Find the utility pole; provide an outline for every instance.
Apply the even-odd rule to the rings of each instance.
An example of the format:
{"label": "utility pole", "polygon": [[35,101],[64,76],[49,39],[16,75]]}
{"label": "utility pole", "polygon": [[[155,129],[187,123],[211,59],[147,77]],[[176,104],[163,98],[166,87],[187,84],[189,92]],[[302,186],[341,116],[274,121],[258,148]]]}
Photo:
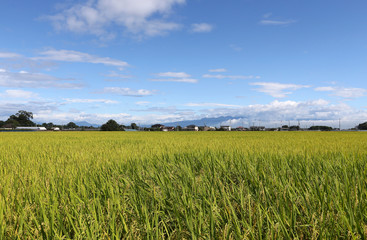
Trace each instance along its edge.
{"label": "utility pole", "polygon": [[341,119],[339,117],[339,131],[341,131]]}

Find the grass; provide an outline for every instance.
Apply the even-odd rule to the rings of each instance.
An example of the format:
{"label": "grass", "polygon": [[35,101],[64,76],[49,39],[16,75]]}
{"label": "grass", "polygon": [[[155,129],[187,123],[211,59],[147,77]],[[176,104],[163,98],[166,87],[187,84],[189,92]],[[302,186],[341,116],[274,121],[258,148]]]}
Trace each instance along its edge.
{"label": "grass", "polygon": [[30,133],[0,133],[0,239],[222,239],[365,239],[367,235],[367,134],[354,132],[213,132],[120,132],[116,133],[98,132],[43,132]]}

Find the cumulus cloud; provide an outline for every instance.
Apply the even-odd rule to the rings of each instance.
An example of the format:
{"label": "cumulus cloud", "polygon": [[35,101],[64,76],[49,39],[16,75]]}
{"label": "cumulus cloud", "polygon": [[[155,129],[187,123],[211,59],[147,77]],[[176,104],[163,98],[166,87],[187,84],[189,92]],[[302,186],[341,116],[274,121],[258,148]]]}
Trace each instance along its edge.
{"label": "cumulus cloud", "polygon": [[219,74],[215,75],[211,74],[205,74],[201,77],[206,78],[223,79],[252,79],[256,78],[256,79],[260,78],[260,76],[256,76],[248,75],[250,76],[242,75],[225,75]]}
{"label": "cumulus cloud", "polygon": [[103,90],[103,91],[97,93],[110,94],[114,94],[118,95],[136,97],[140,97],[154,95],[155,93],[155,91],[148,90],[144,89],[134,90],[129,88],[113,87],[105,87]]}
{"label": "cumulus cloud", "polygon": [[114,119],[119,123],[129,125],[133,122],[140,124],[147,124],[162,123],[176,121],[184,120],[181,113],[173,113],[153,114],[149,113],[144,115],[134,116],[130,114],[126,113],[107,114],[103,114],[93,113],[93,114],[82,112],[71,112],[49,111],[42,111],[34,113],[35,121],[44,122],[51,122],[65,124],[71,121],[77,122],[80,121],[86,121],[90,123],[102,124],[110,119]]}
{"label": "cumulus cloud", "polygon": [[21,55],[16,53],[8,52],[0,52],[0,58],[19,58],[23,56]]}
{"label": "cumulus cloud", "polygon": [[23,71],[19,72],[0,71],[0,86],[6,87],[27,88],[69,88],[74,89],[81,88],[83,84],[76,83],[69,79],[65,79],[59,78],[45,74],[39,73],[30,73]]}
{"label": "cumulus cloud", "polygon": [[196,79],[191,78],[191,75],[184,72],[162,72],[164,73],[159,73],[153,74],[158,77],[162,77],[163,78],[151,79],[150,80],[150,81],[161,82],[175,82],[192,83],[196,83],[199,81]]}
{"label": "cumulus cloud", "polygon": [[197,83],[198,81],[197,79],[187,78],[169,78],[165,79],[152,79],[149,81],[160,82],[175,82],[192,83]]}
{"label": "cumulus cloud", "polygon": [[30,91],[19,90],[15,89],[9,89],[4,91],[6,92],[2,94],[0,94],[0,97],[7,98],[16,98],[27,99],[34,98],[38,97],[38,94]]}
{"label": "cumulus cloud", "polygon": [[41,52],[40,53],[41,56],[31,58],[34,60],[60,61],[69,62],[75,62],[88,63],[101,64],[122,68],[129,66],[128,63],[120,60],[114,59],[107,57],[100,57],[92,55],[89,54],[71,50],[57,50],[51,49],[53,50],[49,50]]}
{"label": "cumulus cloud", "polygon": [[206,23],[196,23],[191,25],[191,32],[196,33],[207,33],[212,31],[214,27],[213,26],[213,25]]}
{"label": "cumulus cloud", "polygon": [[182,114],[183,112],[185,116],[189,111],[191,115],[196,114],[190,109],[179,109],[175,106],[169,106],[165,107],[151,107],[143,109],[134,109],[131,111],[138,112],[153,112],[170,113],[179,113]]}
{"label": "cumulus cloud", "polygon": [[167,21],[167,15],[171,13],[173,7],[176,5],[184,4],[186,0],[99,0],[89,0],[82,4],[76,4],[70,8],[66,9],[60,13],[53,16],[46,17],[53,22],[55,28],[80,33],[88,33],[100,36],[107,35],[109,27],[113,25],[122,27],[129,32],[136,34],[142,34],[150,36],[160,35],[173,30],[179,29],[181,25],[174,22]]}
{"label": "cumulus cloud", "polygon": [[227,116],[240,117],[250,119],[261,119],[262,121],[285,120],[313,120],[317,119],[321,120],[332,119],[338,119],[340,116],[340,112],[358,112],[347,105],[337,105],[330,105],[329,102],[322,99],[306,101],[282,101],[276,100],[266,104],[258,104],[243,106],[239,108],[218,107],[214,108],[210,108],[202,110],[203,114],[208,117],[216,117]]}
{"label": "cumulus cloud", "polygon": [[159,73],[155,74],[156,76],[161,77],[165,77],[180,78],[187,78],[192,76],[184,72],[165,72],[163,73]]}
{"label": "cumulus cloud", "polygon": [[292,93],[290,90],[297,90],[302,88],[306,88],[311,87],[307,85],[289,84],[285,84],[273,82],[255,82],[249,84],[251,85],[260,87],[256,89],[256,91],[268,94],[276,98],[283,98]]}
{"label": "cumulus cloud", "polygon": [[231,125],[254,124],[260,124],[269,127],[280,126],[282,122],[288,124],[288,120],[293,124],[300,122],[303,127],[315,124],[328,125],[337,127],[340,118],[343,128],[353,127],[367,119],[367,111],[356,109],[344,103],[334,105],[322,99],[307,101],[282,101],[276,100],[266,104],[258,104],[234,107],[237,105],[210,103],[194,103],[186,105],[193,107],[201,105],[208,108],[192,111],[194,110],[178,109],[175,107],[169,107],[163,108],[155,107],[139,110],[147,114],[132,115],[124,112],[113,114],[100,114],[96,113],[92,114],[81,111],[75,111],[63,112],[58,109],[60,102],[33,101],[13,102],[9,100],[4,101],[0,100],[0,119],[7,119],[10,115],[15,113],[20,109],[26,109],[33,112],[35,117],[35,121],[40,122],[66,123],[72,121],[86,121],[92,123],[102,124],[111,119],[115,119],[118,123],[129,124],[133,122],[144,124],[164,123],[205,118],[213,118],[227,116],[231,116]]}
{"label": "cumulus cloud", "polygon": [[326,87],[319,87],[315,88],[315,91],[322,91],[331,92],[332,94],[333,95],[344,98],[355,98],[362,97],[367,95],[367,89],[359,88],[353,88],[335,87],[328,86]]}
{"label": "cumulus cloud", "polygon": [[[55,113],[58,109],[59,104],[55,102],[39,101],[12,101],[7,100],[3,101],[0,101],[0,119],[7,119],[10,115],[14,114],[20,110],[21,109],[25,109],[34,113],[46,112],[51,113]],[[53,118],[53,116],[50,117]]]}
{"label": "cumulus cloud", "polygon": [[185,106],[196,107],[232,107],[230,108],[235,107],[242,107],[239,105],[224,104],[218,103],[186,103]]}
{"label": "cumulus cloud", "polygon": [[106,99],[86,99],[70,98],[66,98],[62,99],[64,100],[68,103],[98,103],[111,104],[115,104],[120,102],[112,100]]}

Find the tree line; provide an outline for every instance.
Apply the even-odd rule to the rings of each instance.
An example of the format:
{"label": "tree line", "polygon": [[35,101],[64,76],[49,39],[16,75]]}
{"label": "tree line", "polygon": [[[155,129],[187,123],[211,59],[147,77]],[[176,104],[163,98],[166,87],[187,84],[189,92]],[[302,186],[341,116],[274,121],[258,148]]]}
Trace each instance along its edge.
{"label": "tree line", "polygon": [[[23,110],[19,110],[18,112],[12,115],[5,121],[0,121],[0,128],[11,128],[13,129],[19,126],[26,127],[30,127],[34,126],[45,127],[48,131],[56,127],[62,129],[77,130],[92,129],[104,131],[125,131],[125,129],[129,129],[151,131],[160,131],[163,125],[159,124],[152,125],[150,128],[140,128],[136,123],[132,123],[128,126],[120,124],[118,124],[115,120],[111,119],[104,123],[100,128],[96,128],[91,126],[78,126],[75,122],[70,122],[65,125],[58,125],[51,122],[47,123],[37,124],[32,121],[33,117],[33,113],[28,111]],[[330,131],[334,128],[327,126],[313,126],[307,129],[309,130]],[[291,126],[283,125],[281,129],[287,129],[296,131],[300,130],[299,126]],[[360,130],[367,130],[367,122],[358,124],[355,129]],[[179,131],[182,130],[182,126],[178,126],[175,128]],[[220,129],[215,129],[220,131]]]}

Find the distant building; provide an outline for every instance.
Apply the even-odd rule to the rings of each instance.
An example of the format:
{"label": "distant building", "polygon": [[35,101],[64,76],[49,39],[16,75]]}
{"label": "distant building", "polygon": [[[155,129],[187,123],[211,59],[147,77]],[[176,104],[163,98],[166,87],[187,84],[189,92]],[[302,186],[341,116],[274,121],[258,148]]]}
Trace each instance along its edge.
{"label": "distant building", "polygon": [[199,130],[202,131],[215,131],[215,127],[207,126],[199,126]]}
{"label": "distant building", "polygon": [[195,125],[191,125],[187,126],[184,128],[183,127],[183,131],[199,131],[199,127]]}
{"label": "distant building", "polygon": [[153,131],[162,131],[162,130],[164,127],[164,125],[158,124],[154,124],[156,125],[152,125],[151,128]]}
{"label": "distant building", "polygon": [[235,129],[237,131],[248,131],[248,129],[244,127],[240,126]]}
{"label": "distant building", "polygon": [[232,130],[231,126],[220,126],[220,128],[224,131],[231,131]]}
{"label": "distant building", "polygon": [[175,127],[171,126],[166,126],[162,128],[162,131],[166,132],[171,131],[175,131]]}
{"label": "distant building", "polygon": [[265,126],[251,126],[250,129],[252,131],[265,131]]}
{"label": "distant building", "polygon": [[16,130],[20,130],[31,131],[46,131],[48,130],[44,127],[16,127],[15,131]]}

